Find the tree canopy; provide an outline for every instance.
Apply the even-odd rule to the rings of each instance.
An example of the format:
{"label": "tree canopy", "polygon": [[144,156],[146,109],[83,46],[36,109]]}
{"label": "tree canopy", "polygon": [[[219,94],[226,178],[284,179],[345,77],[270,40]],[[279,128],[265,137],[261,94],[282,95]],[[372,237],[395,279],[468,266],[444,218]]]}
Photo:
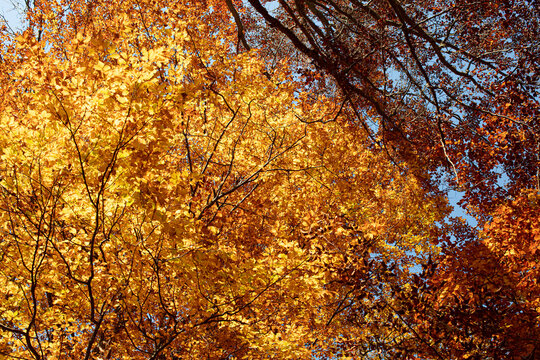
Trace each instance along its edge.
{"label": "tree canopy", "polygon": [[[0,357],[23,359],[181,359],[355,358],[376,359],[535,359],[540,351],[539,299],[540,195],[538,11],[534,3],[523,1],[458,2],[448,1],[397,2],[282,0],[275,2],[219,0],[181,2],[165,0],[109,1],[42,0],[26,3],[27,28],[15,33],[5,26],[1,29],[0,72]],[[463,203],[479,223],[475,228],[460,218],[449,218],[448,188],[465,192]]]}

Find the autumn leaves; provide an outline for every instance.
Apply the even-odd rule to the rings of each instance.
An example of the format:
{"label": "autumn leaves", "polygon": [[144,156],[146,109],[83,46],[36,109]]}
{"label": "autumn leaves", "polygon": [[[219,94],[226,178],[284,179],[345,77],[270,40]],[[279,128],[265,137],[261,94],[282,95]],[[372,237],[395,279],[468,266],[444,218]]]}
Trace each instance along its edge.
{"label": "autumn leaves", "polygon": [[[463,307],[471,314],[502,292],[507,300],[516,294],[500,283],[486,284],[484,274],[495,265],[493,253],[499,253],[506,272],[519,279],[516,307],[528,310],[527,322],[534,325],[535,247],[538,223],[528,221],[538,206],[534,193],[495,208],[491,225],[481,234],[485,242],[460,248],[438,246],[460,230],[443,221],[450,210],[442,193],[432,186],[432,169],[412,146],[397,149],[400,129],[390,128],[375,136],[365,124],[379,115],[364,102],[352,102],[339,92],[304,83],[293,66],[297,63],[285,56],[270,61],[265,50],[238,51],[237,24],[229,17],[230,3],[216,1],[186,4],[146,1],[120,3],[45,1],[28,10],[30,29],[2,45],[0,116],[0,333],[0,354],[23,358],[50,359],[308,358],[313,357],[373,358],[462,356],[455,339],[464,339],[459,324],[476,328],[473,318],[484,325],[491,314],[465,317]],[[471,280],[457,265],[479,253],[485,257],[468,263],[476,271],[480,296],[474,291],[465,303],[458,294]],[[470,347],[487,348],[482,336],[472,338]],[[509,305],[502,300],[495,308]]]}

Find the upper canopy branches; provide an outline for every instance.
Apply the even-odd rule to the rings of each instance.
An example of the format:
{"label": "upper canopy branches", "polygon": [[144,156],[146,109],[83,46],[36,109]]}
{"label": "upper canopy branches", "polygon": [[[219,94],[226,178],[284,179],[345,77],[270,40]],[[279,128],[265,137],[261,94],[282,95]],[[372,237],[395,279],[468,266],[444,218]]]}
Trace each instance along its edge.
{"label": "upper canopy branches", "polygon": [[[414,152],[422,166],[434,169],[442,166],[447,169],[457,187],[467,191],[469,200],[477,207],[486,200],[485,192],[474,191],[480,185],[502,198],[519,193],[521,188],[540,188],[539,157],[539,90],[540,14],[536,5],[527,1],[479,1],[473,2],[451,1],[343,1],[281,0],[277,2],[249,0],[249,4],[237,3],[238,7],[246,10],[247,43],[269,49],[280,45],[283,39],[307,60],[299,63],[297,70],[312,87],[315,74],[322,72],[334,79],[342,95],[357,114],[369,114],[358,119],[372,135],[374,141],[380,141],[383,146],[398,148],[402,156],[409,158]],[[496,189],[497,177],[502,172],[512,180],[504,193]],[[478,184],[478,176],[486,178],[486,184]],[[261,35],[260,25],[266,32],[280,35]],[[323,83],[323,92],[331,89]],[[506,134],[504,139],[499,138],[502,131]]]}

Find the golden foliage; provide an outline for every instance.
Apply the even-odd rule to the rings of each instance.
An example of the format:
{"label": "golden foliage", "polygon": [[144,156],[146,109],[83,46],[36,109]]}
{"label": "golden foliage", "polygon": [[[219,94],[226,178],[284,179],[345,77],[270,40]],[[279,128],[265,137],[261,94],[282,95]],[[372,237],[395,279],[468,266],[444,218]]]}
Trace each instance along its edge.
{"label": "golden foliage", "polygon": [[[317,352],[339,356],[351,353],[359,343],[371,351],[370,339],[409,336],[381,326],[355,327],[347,315],[347,307],[366,310],[368,323],[377,324],[393,314],[387,284],[361,290],[372,294],[364,299],[352,296],[362,283],[373,275],[373,259],[399,267],[404,282],[412,265],[409,255],[414,252],[421,256],[438,250],[428,240],[447,210],[444,201],[423,191],[418,180],[393,165],[385,152],[370,146],[363,132],[345,119],[332,99],[312,99],[308,93],[299,93],[285,64],[276,67],[270,75],[256,52],[235,53],[232,26],[217,3],[185,5],[161,2],[125,2],[120,5],[95,2],[92,9],[47,1],[30,13],[33,27],[5,46],[1,68],[3,89],[0,106],[0,260],[0,353],[15,357],[43,359],[280,358],[306,358]],[[337,347],[343,336],[355,340],[355,345]]]}

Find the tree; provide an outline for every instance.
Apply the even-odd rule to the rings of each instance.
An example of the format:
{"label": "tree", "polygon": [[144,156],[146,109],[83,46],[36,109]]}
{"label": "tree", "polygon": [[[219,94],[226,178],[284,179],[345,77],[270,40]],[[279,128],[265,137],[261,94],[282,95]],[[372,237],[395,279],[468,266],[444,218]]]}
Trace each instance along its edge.
{"label": "tree", "polygon": [[[409,339],[422,340],[401,313],[404,302],[391,296],[394,289],[407,288],[413,267],[439,252],[433,240],[441,232],[437,225],[449,211],[442,194],[423,186],[428,173],[411,162],[389,158],[386,150],[373,145],[366,133],[349,121],[340,104],[325,96],[315,97],[303,91],[285,61],[275,63],[270,74],[258,51],[236,52],[236,26],[228,16],[226,4],[219,1],[181,3],[146,1],[130,2],[37,1],[28,11],[29,29],[13,38],[5,31],[2,45],[0,119],[0,262],[0,353],[8,357],[30,359],[58,359],[299,358],[314,356],[379,356]],[[380,325],[387,320],[396,324],[395,328]]]}
{"label": "tree", "polygon": [[[396,147],[404,158],[415,156],[422,166],[434,171],[442,167],[454,177],[449,179],[450,184],[466,192],[468,201],[476,207],[496,205],[498,199],[516,195],[524,188],[538,188],[538,93],[538,43],[540,16],[536,2],[520,1],[482,1],[473,3],[449,1],[399,1],[393,0],[373,2],[351,1],[320,1],[302,0],[270,2],[251,0],[248,5],[237,3],[238,7],[246,11],[244,18],[247,25],[254,23],[270,32],[279,33],[306,60],[300,63],[297,70],[309,83],[317,73],[332,78],[338,87],[345,102],[359,115],[357,119],[374,140],[388,147]],[[252,33],[247,32],[247,41],[263,47],[273,48],[275,36],[260,36],[261,31],[252,25]],[[497,188],[497,177],[503,173],[511,179],[505,192]]]}
{"label": "tree", "polygon": [[[403,301],[405,321],[415,329],[417,336],[394,347],[401,355],[427,358],[530,359],[538,357],[538,329],[537,284],[529,279],[537,276],[537,217],[536,198],[540,189],[539,62],[540,8],[537,1],[374,1],[280,0],[276,2],[250,0],[234,3],[243,13],[243,27],[249,30],[237,33],[250,45],[273,50],[277,41],[286,41],[298,76],[310,91],[335,94],[343,100],[344,110],[357,126],[362,126],[372,142],[387,150],[390,157],[412,164],[411,170],[420,169],[428,174],[423,185],[448,187],[464,192],[462,203],[479,223],[475,230],[457,221],[441,232],[442,251],[413,283],[413,292],[396,287],[393,294]],[[278,52],[266,50],[270,56]],[[262,36],[260,27],[267,27]]]}

